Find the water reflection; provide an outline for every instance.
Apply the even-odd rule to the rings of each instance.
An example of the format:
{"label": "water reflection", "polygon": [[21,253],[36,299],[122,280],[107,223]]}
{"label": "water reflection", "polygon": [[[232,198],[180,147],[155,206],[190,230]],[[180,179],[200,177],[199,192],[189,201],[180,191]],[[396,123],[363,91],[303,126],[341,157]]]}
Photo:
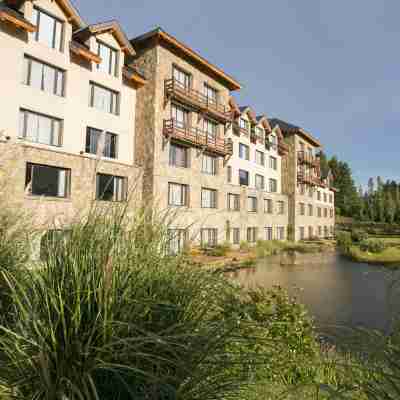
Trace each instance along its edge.
{"label": "water reflection", "polygon": [[303,303],[314,317],[320,329],[327,330],[331,327],[362,327],[386,331],[390,329],[394,315],[400,308],[400,296],[393,296],[391,285],[394,279],[400,279],[400,273],[387,270],[379,267],[356,263],[350,261],[334,253],[318,255],[304,255],[294,254],[272,257],[259,261],[255,268],[241,270],[233,278],[246,287],[262,286],[268,288],[279,285],[287,289],[289,293]]}

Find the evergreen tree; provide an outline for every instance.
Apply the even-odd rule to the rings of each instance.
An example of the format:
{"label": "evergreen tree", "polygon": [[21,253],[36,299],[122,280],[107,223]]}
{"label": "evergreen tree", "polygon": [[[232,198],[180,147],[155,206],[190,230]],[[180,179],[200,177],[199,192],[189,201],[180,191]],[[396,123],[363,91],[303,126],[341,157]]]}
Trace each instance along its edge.
{"label": "evergreen tree", "polygon": [[385,195],[385,219],[387,223],[392,224],[394,223],[396,212],[396,204],[393,197],[391,192],[389,190]]}

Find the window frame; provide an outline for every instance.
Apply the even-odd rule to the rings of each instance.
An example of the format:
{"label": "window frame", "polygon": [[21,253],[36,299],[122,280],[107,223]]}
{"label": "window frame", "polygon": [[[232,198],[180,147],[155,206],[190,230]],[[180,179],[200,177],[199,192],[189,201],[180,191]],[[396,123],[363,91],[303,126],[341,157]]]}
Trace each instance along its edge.
{"label": "window frame", "polygon": [[[175,182],[168,182],[168,206],[171,207],[188,207],[189,203],[189,185]],[[173,186],[178,186],[180,187],[182,191],[180,196],[181,198],[181,203],[179,204],[173,204],[170,202],[171,198],[171,186],[175,185]]]}
{"label": "window frame", "polygon": [[[239,185],[242,186],[246,186],[248,187],[250,183],[250,175],[249,171],[241,169],[239,169]],[[246,173],[247,181],[247,183],[242,183],[242,181],[241,172],[242,172]]]}
{"label": "window frame", "polygon": [[[210,247],[214,247],[218,245],[218,229],[216,228],[201,228],[200,231],[200,239],[201,247],[203,247],[206,245]],[[207,243],[204,239],[205,234],[207,235]],[[211,244],[210,241],[210,237],[211,239]]]}
{"label": "window frame", "polygon": [[[175,167],[178,168],[190,168],[190,148],[186,146],[184,146],[174,142],[170,142],[169,151],[169,166]],[[182,165],[181,165],[177,163],[178,157],[176,156],[176,152],[175,150],[175,155],[173,158],[173,153],[175,148],[179,148],[184,154],[184,166],[182,162]]]}
{"label": "window frame", "polygon": [[[202,173],[210,175],[215,176],[218,174],[218,157],[207,153],[203,153],[202,155],[201,166],[201,171]],[[211,160],[211,170],[207,170],[207,167],[209,167],[207,161],[205,166],[205,160]]]}
{"label": "window frame", "polygon": [[[89,91],[90,93],[89,106],[99,111],[108,113],[113,115],[120,116],[120,93],[103,85],[97,83],[93,81],[89,81]],[[109,92],[111,95],[110,109],[106,111],[106,110],[99,108],[94,105],[95,94],[95,90],[96,86],[99,89]]]}
{"label": "window frame", "polygon": [[[128,195],[127,190],[128,192],[128,178],[123,176],[114,175],[105,173],[98,173],[100,172],[96,173],[96,201],[113,202],[119,203],[126,202],[127,200]],[[113,191],[115,187],[115,185],[114,180],[117,179],[120,185],[122,182],[122,187],[121,191],[122,193],[122,197],[121,199],[117,198],[117,195],[119,191],[113,193],[113,199],[111,200],[100,197],[100,187],[99,183],[100,179],[101,176],[106,177],[112,178],[113,180]],[[105,193],[105,191],[104,190],[103,193],[103,197]],[[111,181],[112,180],[107,184],[109,185]]]}
{"label": "window frame", "polygon": [[[201,190],[201,208],[210,209],[217,209],[218,207],[218,191],[215,189],[208,188],[206,187],[202,187]],[[210,204],[206,204],[204,201],[208,199],[204,196],[204,192],[208,192],[211,194],[210,199]]]}
{"label": "window frame", "polygon": [[277,179],[273,178],[269,178],[269,192],[272,193],[277,193],[278,191],[278,183]]}
{"label": "window frame", "polygon": [[[96,68],[98,72],[102,72],[114,77],[118,77],[119,76],[118,71],[119,73],[119,56],[120,58],[119,50],[100,40],[96,39],[97,49],[97,55],[102,58],[102,61],[96,65]],[[109,62],[108,72],[106,72],[100,68],[104,60],[101,56],[101,52],[100,50],[101,46],[106,48],[109,52],[109,57],[108,64]],[[112,62],[112,58],[113,60],[112,54],[114,54],[114,60],[115,64],[113,67]],[[114,71],[111,70],[114,69]]]}
{"label": "window frame", "polygon": [[250,213],[257,213],[258,211],[258,198],[255,196],[247,196],[247,211]]}
{"label": "window frame", "polygon": [[[259,150],[256,150],[255,155],[255,160],[256,164],[261,166],[265,167],[265,153]],[[257,155],[261,156],[261,160],[262,160],[260,163],[257,156],[259,156]]]}
{"label": "window frame", "polygon": [[[240,194],[230,193],[228,193],[227,196],[227,209],[230,211],[240,211]],[[231,199],[233,199],[233,207],[231,207]]]}
{"label": "window frame", "polygon": [[[66,199],[70,198],[71,194],[71,169],[67,168],[50,165],[27,162],[25,168],[25,193],[32,197],[38,197],[55,198]],[[64,195],[57,195],[41,194],[33,193],[33,189],[34,181],[33,183],[34,175],[34,167],[54,169],[59,171],[63,171],[65,174],[64,191]],[[26,192],[30,184],[30,191]],[[59,184],[57,181],[57,185]]]}
{"label": "window frame", "polygon": [[[177,65],[178,64],[173,63],[172,66],[172,78],[174,82],[178,82],[178,85],[180,85],[186,90],[191,90],[192,87],[193,75],[189,72]],[[182,83],[179,78],[175,78],[175,71],[177,71],[185,77],[185,83]],[[187,78],[187,83],[186,81]]]}
{"label": "window frame", "polygon": [[[249,161],[250,159],[250,147],[246,144],[239,142],[239,158],[244,160]],[[241,156],[242,152],[242,148],[243,149],[245,150],[244,155],[244,157]]]}
{"label": "window frame", "polygon": [[[48,115],[38,112],[23,108],[20,108],[19,113],[19,130],[18,137],[23,140],[33,143],[55,147],[59,148],[63,146],[63,138],[64,124],[64,120],[59,118]],[[42,142],[33,140],[27,137],[27,132],[28,124],[27,119],[29,114],[39,117],[44,118],[51,120],[51,143],[46,143]],[[58,144],[54,144],[54,124],[55,122],[59,123],[59,131]],[[23,117],[23,126],[20,125]]]}
{"label": "window frame", "polygon": [[[38,43],[45,44],[45,43],[39,40],[40,34],[40,25],[41,19],[40,14],[44,14],[49,18],[53,19],[52,38],[52,46],[48,48],[50,48],[58,51],[62,53],[64,50],[65,28],[65,21],[56,16],[50,12],[40,7],[35,5],[33,8],[33,16],[36,10],[37,14],[37,20],[32,22],[37,28],[33,35],[34,40]],[[57,23],[61,24],[60,37],[60,44],[58,49],[56,46],[56,39]]]}
{"label": "window frame", "polygon": [[[260,190],[264,191],[265,189],[265,176],[264,176],[260,174],[255,174],[255,188],[258,190]],[[258,179],[261,178],[261,185],[258,184]]]}
{"label": "window frame", "polygon": [[[103,153],[101,157],[112,159],[118,159],[119,141],[119,135],[114,133],[102,130],[89,126],[87,126],[86,130],[85,153],[90,154],[97,155],[99,150],[98,148],[99,144],[99,140],[100,136],[97,136],[95,147],[97,148],[95,152],[90,151],[91,144],[90,142],[88,146],[88,139],[91,133],[95,133],[100,134],[105,133],[105,139],[104,144]],[[111,151],[111,145],[110,147],[110,151],[109,155],[106,154],[107,146],[107,137],[111,138],[110,143],[112,142],[112,139],[114,139],[114,157]]]}

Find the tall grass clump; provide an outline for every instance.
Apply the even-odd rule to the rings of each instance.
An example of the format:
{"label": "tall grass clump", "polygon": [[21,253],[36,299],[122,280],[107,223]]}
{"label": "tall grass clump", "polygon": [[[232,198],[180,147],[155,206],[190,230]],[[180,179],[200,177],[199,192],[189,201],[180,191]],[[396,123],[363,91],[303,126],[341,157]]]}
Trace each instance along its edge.
{"label": "tall grass clump", "polygon": [[[167,256],[168,238],[165,225],[155,216],[139,212],[127,219],[124,209],[109,211],[93,210],[85,221],[74,224],[64,234],[46,242],[47,247],[41,268],[26,271],[27,279],[22,280],[12,274],[6,274],[5,279],[12,295],[14,324],[0,326],[0,387],[6,387],[14,398],[51,400],[132,399],[236,399],[249,382],[249,366],[260,359],[260,365],[266,361],[254,348],[258,338],[243,334],[245,325],[255,322],[244,320],[239,324],[238,312],[232,308],[228,313],[225,306],[241,296],[238,289],[222,276],[186,266],[183,258]],[[242,343],[248,351],[242,352]]]}

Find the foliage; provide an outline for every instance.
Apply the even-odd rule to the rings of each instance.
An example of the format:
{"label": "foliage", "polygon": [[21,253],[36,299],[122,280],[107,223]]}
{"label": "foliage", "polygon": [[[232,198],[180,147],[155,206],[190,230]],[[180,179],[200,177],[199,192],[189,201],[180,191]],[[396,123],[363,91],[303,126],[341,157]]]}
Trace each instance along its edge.
{"label": "foliage", "polygon": [[387,247],[384,241],[383,240],[375,239],[368,239],[362,241],[359,246],[360,246],[360,250],[367,252],[375,253],[379,253],[383,252],[386,248]]}
{"label": "foliage", "polygon": [[30,250],[29,242],[33,235],[28,225],[29,218],[24,214],[8,208],[3,206],[0,212],[0,323],[9,319],[9,313],[12,302],[6,278],[7,274],[17,275],[22,279],[23,269],[29,258]]}
{"label": "foliage", "polygon": [[211,248],[204,248],[202,249],[205,254],[209,256],[222,257],[227,255],[227,254],[231,249],[231,245],[227,242],[223,243],[223,244],[215,246]]}
{"label": "foliage", "polygon": [[368,234],[366,231],[359,229],[353,229],[351,232],[351,240],[356,243],[360,243],[363,241],[368,239]]}
{"label": "foliage", "polygon": [[[152,215],[152,227],[144,223],[144,215],[124,219],[124,211],[117,211],[112,215],[94,211],[86,221],[72,226],[66,240],[49,242],[46,260],[41,269],[27,271],[28,279],[20,280],[8,272],[6,278],[13,295],[16,322],[9,326],[1,326],[0,347],[0,386],[12,388],[19,398],[53,400],[107,399],[203,399],[236,398],[247,384],[249,364],[265,362],[254,350],[259,339],[242,334],[250,329],[245,322],[238,324],[238,314],[233,308],[227,311],[225,305],[240,301],[239,290],[221,275],[186,266],[182,258],[166,256],[168,245],[164,228],[157,225],[156,218]],[[248,349],[247,353],[235,351],[240,344]]]}
{"label": "foliage", "polygon": [[239,245],[240,251],[245,252],[246,252],[250,251],[250,247],[251,248],[248,242],[243,240],[241,240]]}

